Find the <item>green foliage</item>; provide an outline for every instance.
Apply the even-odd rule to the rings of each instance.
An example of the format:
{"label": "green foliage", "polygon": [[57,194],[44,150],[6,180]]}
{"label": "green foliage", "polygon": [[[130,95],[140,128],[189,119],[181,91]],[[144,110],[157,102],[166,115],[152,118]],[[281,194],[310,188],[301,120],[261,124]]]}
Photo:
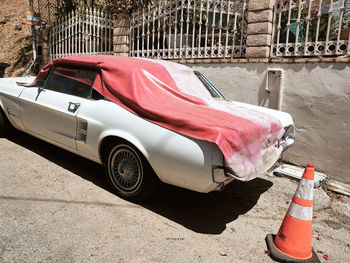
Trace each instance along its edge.
{"label": "green foliage", "polygon": [[78,7],[78,4],[73,0],[56,0],[56,10],[55,14],[56,18],[60,18],[60,17],[64,16],[73,11]]}
{"label": "green foliage", "polygon": [[107,9],[108,10],[113,14],[125,14],[130,15],[135,11],[141,8],[146,7],[150,4],[154,3],[153,2],[152,0],[146,0],[142,1],[142,0],[137,1],[127,0],[106,0],[106,4],[105,5]]}
{"label": "green foliage", "polygon": [[92,8],[96,10],[99,10],[106,9],[106,2],[108,1],[102,0],[56,0],[56,2],[50,4],[55,10],[54,14],[56,18],[57,19],[63,16],[65,16],[73,11],[77,10],[79,8]]}
{"label": "green foliage", "polygon": [[345,0],[344,5],[344,10],[343,19],[342,24],[343,22],[343,28],[350,28],[350,0]]}

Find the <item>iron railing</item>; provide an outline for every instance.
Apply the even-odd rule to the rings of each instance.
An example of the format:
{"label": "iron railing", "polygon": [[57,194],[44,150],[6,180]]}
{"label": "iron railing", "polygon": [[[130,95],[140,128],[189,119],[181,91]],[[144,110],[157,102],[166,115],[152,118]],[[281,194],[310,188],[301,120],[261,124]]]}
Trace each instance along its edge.
{"label": "iron railing", "polygon": [[338,56],[350,54],[350,28],[350,0],[341,0],[337,1],[329,0],[277,0],[274,10],[273,29],[273,39],[271,51],[271,57],[282,57],[317,56]]}

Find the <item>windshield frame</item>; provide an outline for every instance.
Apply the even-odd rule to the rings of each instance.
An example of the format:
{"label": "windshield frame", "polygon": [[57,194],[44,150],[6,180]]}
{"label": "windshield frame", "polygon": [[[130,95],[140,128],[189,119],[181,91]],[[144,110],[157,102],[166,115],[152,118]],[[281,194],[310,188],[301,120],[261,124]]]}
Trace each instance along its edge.
{"label": "windshield frame", "polygon": [[225,99],[225,98],[221,92],[207,79],[204,75],[197,71],[194,71],[194,73],[199,80],[200,80],[203,85],[208,91],[213,98],[218,98]]}

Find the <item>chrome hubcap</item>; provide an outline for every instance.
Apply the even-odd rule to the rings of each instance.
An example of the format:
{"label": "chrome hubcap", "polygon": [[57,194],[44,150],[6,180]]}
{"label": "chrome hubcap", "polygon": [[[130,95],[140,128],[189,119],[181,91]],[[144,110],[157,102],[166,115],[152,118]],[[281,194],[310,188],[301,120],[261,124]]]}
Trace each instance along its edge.
{"label": "chrome hubcap", "polygon": [[110,161],[110,169],[113,180],[118,188],[124,191],[131,192],[136,191],[139,187],[142,180],[143,173],[142,169],[141,162],[138,156],[132,149],[124,147],[118,147],[118,149],[114,152]]}

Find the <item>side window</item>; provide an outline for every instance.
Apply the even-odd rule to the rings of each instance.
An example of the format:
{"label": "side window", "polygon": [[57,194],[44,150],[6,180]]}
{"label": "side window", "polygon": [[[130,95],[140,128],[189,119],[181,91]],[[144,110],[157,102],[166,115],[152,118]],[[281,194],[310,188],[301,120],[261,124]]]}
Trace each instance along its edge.
{"label": "side window", "polygon": [[54,91],[68,94],[80,97],[87,98],[92,98],[93,92],[92,86],[98,73],[92,69],[86,69],[78,68],[80,69],[60,66],[56,66],[53,70],[46,81],[45,88]]}
{"label": "side window", "polygon": [[95,100],[105,99],[104,98],[104,96],[99,93],[99,92],[94,89],[93,88],[91,94],[90,99]]}

